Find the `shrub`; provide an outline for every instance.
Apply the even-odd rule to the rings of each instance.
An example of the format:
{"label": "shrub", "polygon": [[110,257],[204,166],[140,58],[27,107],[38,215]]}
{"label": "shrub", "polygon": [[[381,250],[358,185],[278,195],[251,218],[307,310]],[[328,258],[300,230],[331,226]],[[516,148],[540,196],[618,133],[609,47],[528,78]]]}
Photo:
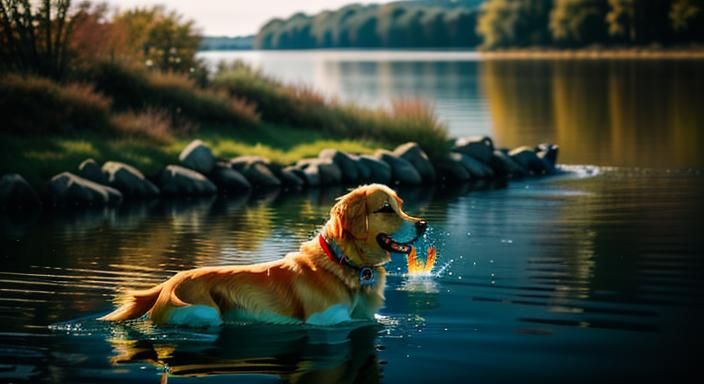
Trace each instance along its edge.
{"label": "shrub", "polygon": [[112,121],[112,125],[116,131],[122,136],[147,138],[160,143],[167,143],[172,141],[175,129],[172,127],[170,115],[165,111],[150,109],[145,110],[147,111],[139,112],[128,111],[113,116]]}
{"label": "shrub", "polygon": [[100,131],[108,129],[109,121],[110,99],[94,91],[92,87],[78,83],[61,84],[45,78],[36,76],[11,74],[0,78],[0,114],[3,118],[2,131],[13,133],[71,133],[84,130]]}
{"label": "shrub", "polygon": [[150,72],[139,67],[117,62],[100,62],[88,70],[87,76],[95,82],[97,89],[112,97],[116,110],[143,110],[154,108],[168,111],[173,120],[186,119],[198,122],[202,122],[233,125],[248,125],[255,124],[258,120],[254,107],[240,100],[234,100],[223,93],[200,88],[190,79],[184,75],[173,73]]}

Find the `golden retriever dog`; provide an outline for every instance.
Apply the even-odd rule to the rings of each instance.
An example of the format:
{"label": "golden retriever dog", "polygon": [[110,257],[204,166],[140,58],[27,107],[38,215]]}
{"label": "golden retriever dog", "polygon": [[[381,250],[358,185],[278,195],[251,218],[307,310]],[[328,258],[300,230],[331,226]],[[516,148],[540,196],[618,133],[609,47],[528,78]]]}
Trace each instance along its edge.
{"label": "golden retriever dog", "polygon": [[391,252],[410,254],[415,248],[410,244],[424,233],[427,224],[424,220],[410,216],[402,210],[402,201],[393,190],[383,185],[374,184],[359,187],[339,198],[331,210],[329,220],[315,238],[302,244],[297,252],[293,252],[276,261],[244,266],[205,267],[181,272],[151,289],[127,292],[119,300],[121,307],[99,319],[109,321],[119,321],[137,318],[146,313],[155,324],[200,327],[220,326],[224,321],[258,321],[280,323],[304,323],[316,325],[329,325],[357,319],[372,319],[384,302],[385,270],[383,265],[389,262]]}

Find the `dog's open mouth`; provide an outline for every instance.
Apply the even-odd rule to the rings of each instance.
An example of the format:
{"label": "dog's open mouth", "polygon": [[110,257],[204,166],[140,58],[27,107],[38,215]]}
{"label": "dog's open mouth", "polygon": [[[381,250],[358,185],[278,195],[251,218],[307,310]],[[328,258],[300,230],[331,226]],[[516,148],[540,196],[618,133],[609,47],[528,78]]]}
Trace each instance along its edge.
{"label": "dog's open mouth", "polygon": [[392,252],[407,254],[411,252],[413,248],[411,244],[417,240],[421,236],[418,233],[412,240],[405,242],[401,243],[396,241],[388,234],[380,233],[377,237],[377,241],[381,248],[387,251]]}

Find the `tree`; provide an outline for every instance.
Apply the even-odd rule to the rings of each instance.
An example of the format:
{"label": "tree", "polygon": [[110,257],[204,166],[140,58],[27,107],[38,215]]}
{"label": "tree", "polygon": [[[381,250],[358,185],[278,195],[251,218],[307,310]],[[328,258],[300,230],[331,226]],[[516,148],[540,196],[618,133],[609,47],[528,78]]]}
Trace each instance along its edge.
{"label": "tree", "polygon": [[29,0],[0,0],[0,67],[21,71],[36,73],[57,78],[63,75],[69,60],[69,43],[77,17],[81,12],[80,8],[74,13],[70,0],[46,0],[29,2]]}
{"label": "tree", "polygon": [[656,42],[667,42],[670,37],[670,30],[669,16],[672,0],[609,0],[610,10],[607,16],[607,22],[609,26],[609,33],[614,37],[624,42],[642,44]]}
{"label": "tree", "polygon": [[448,45],[452,47],[474,47],[480,44],[480,40],[476,33],[478,12],[473,10],[469,11],[465,9],[458,8],[449,12],[445,13],[444,17],[445,27],[445,32],[441,33],[448,35]]}
{"label": "tree", "polygon": [[593,43],[605,42],[607,38],[606,16],[608,11],[608,7],[607,0],[556,0],[553,8],[550,14],[550,29],[553,40],[561,44],[569,46],[582,46]]}
{"label": "tree", "polygon": [[137,56],[146,66],[162,70],[182,72],[193,72],[198,66],[195,55],[201,39],[192,20],[183,20],[182,16],[175,12],[170,12],[160,6],[150,8],[137,8],[118,14],[113,21],[116,27],[125,31],[127,48]]}
{"label": "tree", "polygon": [[341,47],[464,47],[476,45],[478,40],[475,32],[476,26],[477,12],[466,4],[474,5],[478,0],[427,2],[399,2],[382,5],[373,4],[369,5],[352,4],[333,11],[324,11],[312,16],[297,14],[284,20],[276,19],[268,22],[259,30],[255,42],[256,48],[267,49],[324,48]]}
{"label": "tree", "polygon": [[517,46],[524,46],[545,45],[550,43],[551,39],[548,27],[549,14],[552,7],[552,1],[544,0],[490,0],[485,3],[477,25],[477,34],[483,38],[483,48],[495,48]]}
{"label": "tree", "polygon": [[689,41],[704,41],[704,3],[700,0],[675,0],[673,3],[669,13],[669,16],[673,32],[678,40]]}
{"label": "tree", "polygon": [[350,39],[352,46],[359,47],[377,47],[379,44],[379,38],[377,34],[377,18],[375,15],[369,16],[362,14],[358,14],[349,22],[350,34]]}
{"label": "tree", "polygon": [[110,9],[107,3],[99,3],[95,4],[83,3],[81,12],[78,20],[75,24],[70,43],[71,51],[77,63],[89,63],[98,60],[113,60],[120,58],[134,57],[134,53],[130,51],[127,41],[127,32],[124,28],[120,28],[113,23],[110,16]]}

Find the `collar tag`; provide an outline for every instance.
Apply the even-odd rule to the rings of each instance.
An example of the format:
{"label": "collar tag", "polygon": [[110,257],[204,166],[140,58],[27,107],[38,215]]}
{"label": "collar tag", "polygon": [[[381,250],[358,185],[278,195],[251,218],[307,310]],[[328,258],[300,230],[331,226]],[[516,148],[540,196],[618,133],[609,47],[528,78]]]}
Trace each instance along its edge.
{"label": "collar tag", "polygon": [[357,266],[351,263],[337,245],[334,241],[328,241],[321,233],[319,236],[319,242],[322,249],[331,260],[337,264],[343,266],[347,266],[359,272],[359,281],[361,286],[370,286],[376,283],[374,268],[373,266]]}
{"label": "collar tag", "polygon": [[367,286],[374,285],[375,283],[375,278],[374,271],[372,268],[368,267],[361,267],[359,273],[360,281],[360,285],[363,286]]}

